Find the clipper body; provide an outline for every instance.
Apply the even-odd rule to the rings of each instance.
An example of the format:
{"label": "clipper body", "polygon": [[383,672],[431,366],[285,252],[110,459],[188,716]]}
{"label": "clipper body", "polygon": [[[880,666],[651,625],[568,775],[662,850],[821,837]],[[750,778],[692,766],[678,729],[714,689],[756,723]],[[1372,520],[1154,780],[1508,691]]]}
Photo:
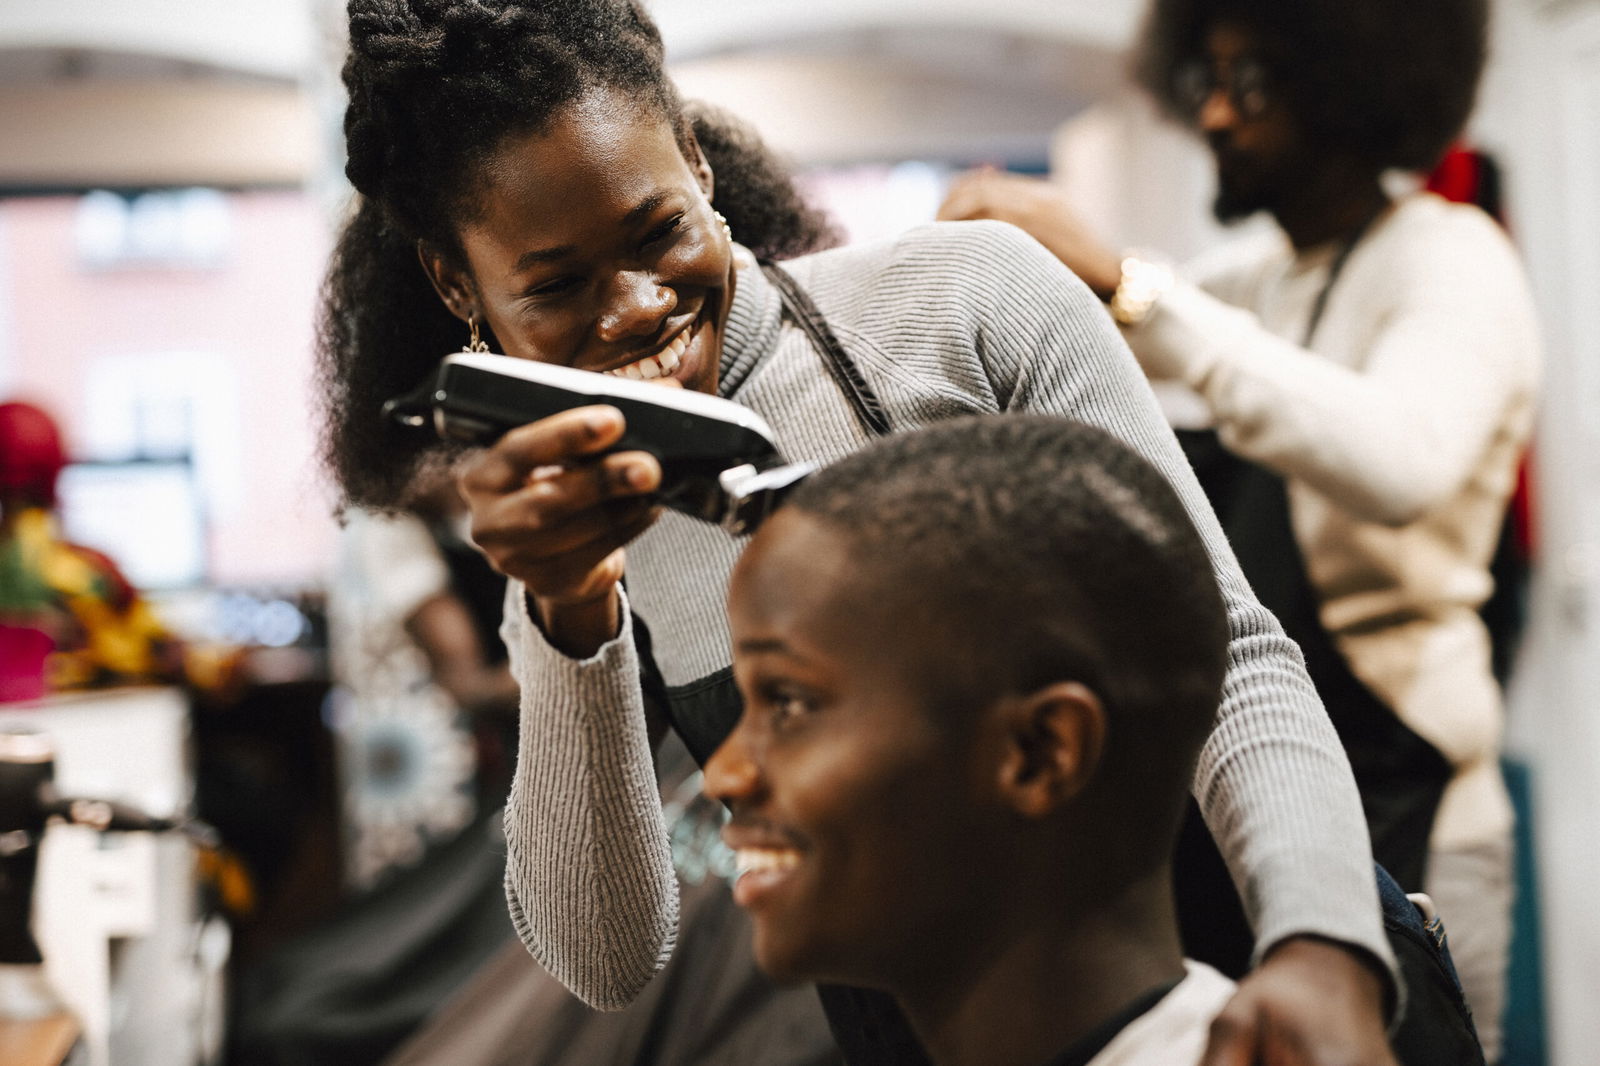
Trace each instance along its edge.
{"label": "clipper body", "polygon": [[579,406],[606,404],[621,410],[627,429],[612,451],[641,450],[655,455],[663,470],[658,498],[665,506],[718,525],[738,536],[750,532],[817,463],[784,464],[765,421],[749,408],[721,398],[585,371],[492,354],[456,353],[445,358],[435,378],[411,394],[385,403],[384,414],[408,426],[432,426],[441,438],[488,446],[512,428]]}

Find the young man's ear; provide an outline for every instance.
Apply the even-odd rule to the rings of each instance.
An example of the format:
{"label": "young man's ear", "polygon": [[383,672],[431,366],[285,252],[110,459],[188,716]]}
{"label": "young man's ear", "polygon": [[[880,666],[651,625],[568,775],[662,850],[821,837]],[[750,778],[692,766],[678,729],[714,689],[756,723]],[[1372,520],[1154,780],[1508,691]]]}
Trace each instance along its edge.
{"label": "young man's ear", "polygon": [[482,321],[482,316],[468,275],[436,248],[424,241],[418,241],[417,246],[418,258],[434,289],[451,313],[465,322],[475,317]]}
{"label": "young man's ear", "polygon": [[1005,755],[1000,768],[999,792],[1005,802],[1025,817],[1046,817],[1083,790],[1096,772],[1106,740],[1107,722],[1103,704],[1092,690],[1079,682],[1057,682],[1012,701],[1004,712],[1006,719]]}

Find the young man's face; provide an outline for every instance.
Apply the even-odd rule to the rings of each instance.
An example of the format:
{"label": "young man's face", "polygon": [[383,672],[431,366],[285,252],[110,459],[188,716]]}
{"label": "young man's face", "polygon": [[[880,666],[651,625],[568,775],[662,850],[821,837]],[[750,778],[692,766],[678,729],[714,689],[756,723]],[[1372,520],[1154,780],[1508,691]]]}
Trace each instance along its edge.
{"label": "young man's face", "polygon": [[757,962],[768,972],[783,979],[831,980],[880,987],[895,985],[897,974],[947,962],[952,940],[976,926],[997,875],[988,853],[1003,835],[993,831],[998,808],[988,771],[999,743],[977,708],[958,725],[926,706],[940,661],[961,650],[928,644],[937,628],[921,624],[907,598],[862,572],[844,535],[802,512],[782,511],[767,523],[740,562],[730,588],[729,608],[735,675],[746,706],[737,727],[705,767],[705,791],[732,809],[724,835],[746,870],[734,885],[735,899],[753,916]]}

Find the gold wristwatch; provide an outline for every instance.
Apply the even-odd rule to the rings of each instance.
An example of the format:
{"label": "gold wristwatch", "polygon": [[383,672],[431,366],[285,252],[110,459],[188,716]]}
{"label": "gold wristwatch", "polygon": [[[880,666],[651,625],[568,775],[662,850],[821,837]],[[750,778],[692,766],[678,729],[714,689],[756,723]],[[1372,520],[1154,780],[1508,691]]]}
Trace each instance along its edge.
{"label": "gold wristwatch", "polygon": [[1121,326],[1137,326],[1146,320],[1175,279],[1170,266],[1129,254],[1121,262],[1120,280],[1108,304],[1112,315]]}

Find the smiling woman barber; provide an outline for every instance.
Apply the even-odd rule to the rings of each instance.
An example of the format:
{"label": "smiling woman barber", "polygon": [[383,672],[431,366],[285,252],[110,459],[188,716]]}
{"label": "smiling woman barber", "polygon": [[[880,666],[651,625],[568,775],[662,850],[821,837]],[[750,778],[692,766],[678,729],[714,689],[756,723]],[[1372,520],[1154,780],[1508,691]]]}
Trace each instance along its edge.
{"label": "smiling woman barber", "polygon": [[[1065,414],[1110,430],[1155,464],[1175,486],[1205,537],[1230,612],[1232,666],[1216,728],[1201,758],[1194,788],[1252,912],[1262,963],[1240,990],[1218,1051],[1237,1053],[1274,1034],[1308,1062],[1388,1062],[1381,1016],[1392,985],[1358,799],[1343,754],[1288,641],[1250,593],[1133,360],[1095,297],[1040,246],[1004,224],[925,225],[890,242],[802,256],[777,272],[749,252],[779,258],[816,244],[817,227],[753,146],[717,122],[689,120],[661,66],[661,40],[645,13],[624,0],[356,0],[350,8],[348,175],[362,197],[339,242],[326,289],[321,361],[328,402],[327,454],[350,503],[390,506],[405,493],[427,446],[377,419],[382,400],[410,388],[462,341],[491,343],[513,356],[656,380],[736,399],[768,419],[789,459],[831,460],[883,432],[971,412],[1038,411]],[[587,1002],[608,1009],[628,1004],[673,949],[677,894],[652,769],[650,724],[670,723],[703,759],[737,719],[723,603],[727,577],[742,546],[714,528],[649,506],[660,471],[649,455],[625,452],[587,463],[622,434],[616,411],[589,407],[525,426],[463,463],[475,541],[513,581],[505,632],[523,692],[521,751],[507,811],[508,893],[517,930],[541,963]],[[867,996],[826,996],[837,1035],[858,1061],[910,1061],[871,1043],[883,1026]]]}

